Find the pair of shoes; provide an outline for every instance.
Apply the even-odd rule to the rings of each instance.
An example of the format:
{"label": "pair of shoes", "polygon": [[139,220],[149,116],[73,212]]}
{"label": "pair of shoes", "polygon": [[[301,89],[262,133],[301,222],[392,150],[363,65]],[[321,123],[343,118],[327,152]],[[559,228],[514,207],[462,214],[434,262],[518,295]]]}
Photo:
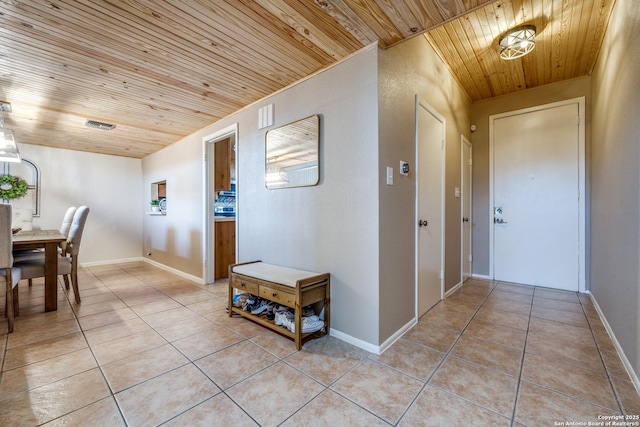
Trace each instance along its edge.
{"label": "pair of shoes", "polygon": [[266,318],[268,320],[272,320],[272,322],[275,318],[275,307],[276,307],[275,303],[271,302],[270,301],[267,305],[265,312]]}
{"label": "pair of shoes", "polygon": [[261,298],[257,300],[257,301],[251,308],[251,314],[252,314],[256,315],[261,313],[267,309],[268,302],[264,299]]}
{"label": "pair of shoes", "polygon": [[[309,333],[318,331],[324,328],[324,322],[318,318],[318,316],[315,315],[311,316],[302,318],[302,330],[301,328],[302,333]],[[294,320],[288,320],[285,326],[293,333],[295,333],[295,324]]]}
{"label": "pair of shoes", "polygon": [[312,306],[309,305],[302,308],[301,316],[304,317],[308,317],[316,314]]}
{"label": "pair of shoes", "polygon": [[243,311],[248,312],[252,311],[253,306],[257,303],[258,299],[256,296],[249,294],[245,301],[243,303]]}
{"label": "pair of shoes", "polygon": [[289,314],[289,310],[287,307],[283,306],[279,306],[279,307],[274,309],[274,323],[278,326],[284,326],[283,324],[287,319],[287,315]]}

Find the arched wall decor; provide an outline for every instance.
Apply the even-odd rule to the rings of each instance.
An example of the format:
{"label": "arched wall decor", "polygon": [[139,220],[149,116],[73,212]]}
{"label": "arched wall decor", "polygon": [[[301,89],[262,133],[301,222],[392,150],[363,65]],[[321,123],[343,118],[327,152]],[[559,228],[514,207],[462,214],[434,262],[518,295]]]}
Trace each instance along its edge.
{"label": "arched wall decor", "polygon": [[33,217],[40,217],[40,182],[41,176],[39,167],[34,163],[24,158],[23,157],[21,163],[16,163],[0,162],[2,165],[2,175],[8,174],[18,176],[28,182],[28,188],[26,197],[12,201],[12,204],[17,207],[28,208],[30,207],[33,211]]}

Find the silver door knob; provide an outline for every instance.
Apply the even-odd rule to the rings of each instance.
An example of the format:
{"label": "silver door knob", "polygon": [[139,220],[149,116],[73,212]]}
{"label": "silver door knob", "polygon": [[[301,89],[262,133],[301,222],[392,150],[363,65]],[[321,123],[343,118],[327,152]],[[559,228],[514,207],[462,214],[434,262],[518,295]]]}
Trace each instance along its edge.
{"label": "silver door knob", "polygon": [[462,220],[462,222],[469,222],[469,218],[467,217],[463,217]]}
{"label": "silver door knob", "polygon": [[423,227],[424,226],[426,227],[428,224],[428,222],[429,221],[420,219],[418,223],[419,227]]}
{"label": "silver door knob", "polygon": [[494,218],[494,223],[499,224],[507,224],[508,222],[503,220],[502,218]]}

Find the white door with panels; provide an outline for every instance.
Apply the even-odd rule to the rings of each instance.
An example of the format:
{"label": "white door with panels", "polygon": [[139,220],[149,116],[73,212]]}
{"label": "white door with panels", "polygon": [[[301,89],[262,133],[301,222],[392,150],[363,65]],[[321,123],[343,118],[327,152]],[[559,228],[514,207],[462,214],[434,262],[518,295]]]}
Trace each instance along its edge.
{"label": "white door with panels", "polygon": [[443,193],[444,149],[445,123],[444,118],[422,100],[416,97],[416,151],[417,165],[416,178],[417,182],[416,221],[416,247],[417,316],[421,316],[442,299],[442,289],[444,269],[443,247],[444,237]]}
{"label": "white door with panels", "polygon": [[584,290],[584,98],[491,117],[492,199],[491,205],[492,253],[493,279],[498,280],[575,291]]}
{"label": "white door with panels", "polygon": [[472,149],[471,142],[463,136],[461,138],[461,150],[462,154],[461,163],[461,284],[471,277],[472,271],[472,209]]}

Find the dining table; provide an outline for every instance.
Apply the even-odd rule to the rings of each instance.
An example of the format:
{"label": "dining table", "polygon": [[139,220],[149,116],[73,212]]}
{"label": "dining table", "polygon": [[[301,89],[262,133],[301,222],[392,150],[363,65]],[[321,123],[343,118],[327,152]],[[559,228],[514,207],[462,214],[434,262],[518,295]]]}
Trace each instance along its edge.
{"label": "dining table", "polygon": [[67,239],[59,230],[38,229],[36,230],[22,230],[13,235],[13,251],[39,249],[44,248],[45,256],[45,312],[57,310],[57,298],[58,254],[58,245]]}

